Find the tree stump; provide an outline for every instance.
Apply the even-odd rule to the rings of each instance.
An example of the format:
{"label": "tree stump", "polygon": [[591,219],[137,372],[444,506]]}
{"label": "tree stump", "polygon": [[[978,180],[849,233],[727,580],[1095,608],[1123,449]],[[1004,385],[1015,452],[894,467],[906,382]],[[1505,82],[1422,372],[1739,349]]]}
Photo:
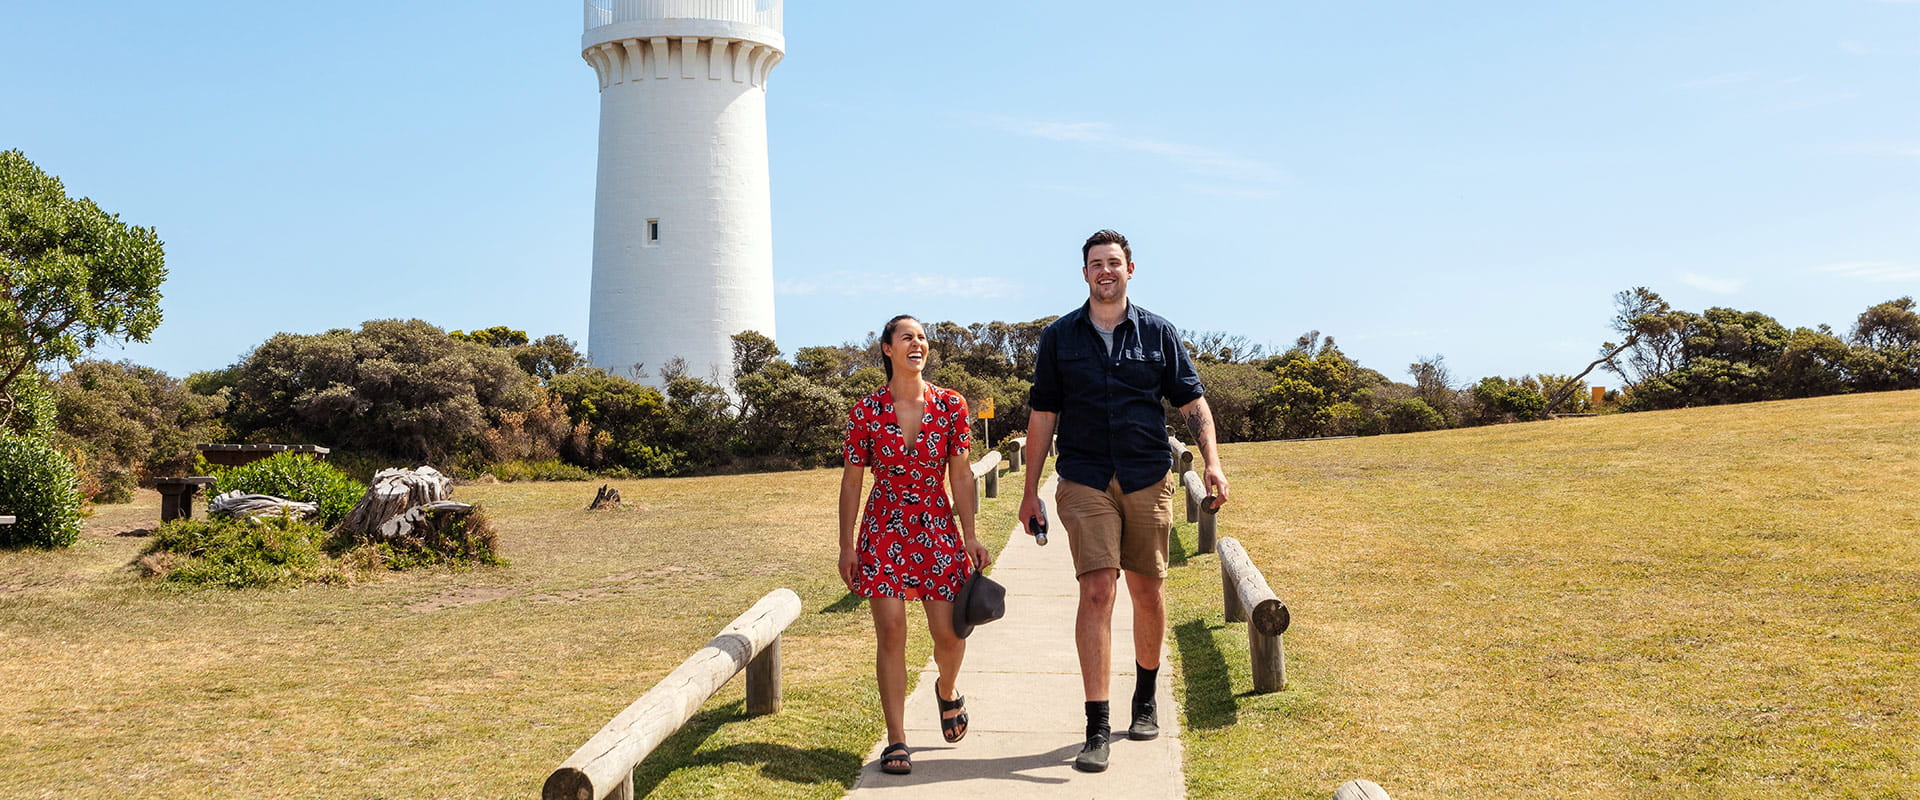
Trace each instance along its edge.
{"label": "tree stump", "polygon": [[[388,523],[418,507],[445,500],[451,495],[453,483],[451,479],[429,466],[423,466],[416,469],[386,469],[376,474],[367,493],[335,529],[336,534],[350,535],[356,539],[370,541],[390,540]],[[392,528],[397,536],[412,530],[413,523]]]}
{"label": "tree stump", "polygon": [[443,532],[448,521],[462,518],[473,512],[474,507],[468,504],[443,500],[410,507],[404,512],[384,522],[379,529],[379,539],[390,543],[401,542],[418,545],[437,537]]}
{"label": "tree stump", "polygon": [[588,507],[589,510],[600,510],[608,508],[617,508],[623,505],[620,490],[611,488],[608,484],[604,484],[597,492],[595,497]]}

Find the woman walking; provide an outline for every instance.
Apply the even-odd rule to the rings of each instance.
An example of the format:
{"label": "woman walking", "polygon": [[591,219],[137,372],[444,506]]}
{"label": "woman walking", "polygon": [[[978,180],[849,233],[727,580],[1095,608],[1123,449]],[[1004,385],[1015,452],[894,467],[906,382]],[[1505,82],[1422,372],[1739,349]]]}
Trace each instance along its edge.
{"label": "woman walking", "polygon": [[[932,637],[939,675],[935,686],[944,740],[957,743],[968,732],[964,700],[955,687],[966,645],[953,628],[953,605],[969,575],[991,563],[991,556],[975,537],[973,483],[969,459],[970,421],[965,399],[957,393],[925,382],[923,375],[930,349],[923,325],[905,314],[887,322],[881,337],[882,361],[889,383],[856,403],[849,415],[839,507],[839,573],[852,593],[868,599],[877,634],[875,670],[889,741],[881,756],[881,770],[899,775],[912,771],[903,722],[906,676],[907,601],[921,600]],[[875,474],[874,487],[860,513],[861,486],[868,468]],[[944,484],[950,479],[954,491],[951,500]]]}

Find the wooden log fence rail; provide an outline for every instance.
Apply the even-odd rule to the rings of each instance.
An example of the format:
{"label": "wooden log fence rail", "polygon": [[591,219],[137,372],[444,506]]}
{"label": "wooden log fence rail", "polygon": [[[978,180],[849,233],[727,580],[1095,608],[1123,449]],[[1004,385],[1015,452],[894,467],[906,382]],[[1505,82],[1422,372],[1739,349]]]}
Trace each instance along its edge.
{"label": "wooden log fence rail", "polygon": [[[1192,469],[1193,453],[1186,445],[1170,434],[1168,440],[1171,461],[1170,470],[1176,475],[1181,475]],[[1190,517],[1189,522],[1193,521]]]}
{"label": "wooden log fence rail", "polygon": [[[974,497],[974,511],[976,515],[980,512],[981,496],[993,498],[998,496],[998,474],[1003,458],[998,451],[991,451],[985,456],[971,465],[973,477],[976,483]],[[984,491],[980,488],[984,483]]]}
{"label": "wooden log fence rail", "polygon": [[1355,779],[1343,783],[1334,793],[1333,800],[1391,800],[1387,792],[1374,782],[1363,779]]}
{"label": "wooden log fence rail", "polygon": [[1218,543],[1225,617],[1228,622],[1247,622],[1254,689],[1259,694],[1285,690],[1285,659],[1282,635],[1290,625],[1290,612],[1274,593],[1241,544],[1234,537],[1225,537]]}
{"label": "wooden log fence rail", "polygon": [[1188,470],[1181,477],[1187,499],[1187,522],[1198,522],[1196,553],[1208,553],[1216,551],[1217,517],[1216,498],[1209,494],[1203,478],[1196,472]]}
{"label": "wooden log fence rail", "polygon": [[631,800],[633,793],[632,773],[636,765],[696,714],[701,706],[736,673],[746,671],[746,712],[755,715],[779,712],[781,707],[780,640],[783,630],[800,616],[801,600],[791,589],[781,588],[768,594],[600,730],[547,778],[542,790],[542,800]]}

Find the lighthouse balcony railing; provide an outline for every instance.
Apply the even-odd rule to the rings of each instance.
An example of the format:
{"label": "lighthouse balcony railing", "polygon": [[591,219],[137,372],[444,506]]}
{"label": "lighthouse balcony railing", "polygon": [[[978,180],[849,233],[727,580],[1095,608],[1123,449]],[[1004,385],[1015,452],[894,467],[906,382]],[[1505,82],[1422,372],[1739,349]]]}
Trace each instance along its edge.
{"label": "lighthouse balcony railing", "polygon": [[782,0],[584,0],[584,25],[586,30],[621,22],[692,18],[752,24],[768,28],[778,32],[782,31]]}

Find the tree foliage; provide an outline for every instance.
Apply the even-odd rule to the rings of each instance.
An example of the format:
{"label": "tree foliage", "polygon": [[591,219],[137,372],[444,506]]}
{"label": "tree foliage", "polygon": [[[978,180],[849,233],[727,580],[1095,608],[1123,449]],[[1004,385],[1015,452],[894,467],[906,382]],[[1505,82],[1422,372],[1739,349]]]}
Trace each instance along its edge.
{"label": "tree foliage", "polygon": [[194,444],[222,440],[222,427],[217,419],[225,406],[225,397],[194,394],[182,382],[155,369],[124,361],[81,361],[52,383],[56,404],[60,446],[82,455],[85,466],[82,482],[95,502],[126,502],[137,484],[150,481],[152,477],[185,475],[194,460]]}
{"label": "tree foliage", "polygon": [[484,433],[502,412],[526,412],[540,401],[537,381],[500,349],[452,338],[436,327],[418,320],[381,320],[364,323],[358,332],[340,328],[315,335],[278,334],[258,347],[236,366],[227,419],[237,434],[249,440],[309,442],[447,465],[479,450]]}
{"label": "tree foliage", "polygon": [[0,547],[58,548],[72,544],[78,537],[80,521],[78,483],[72,464],[44,437],[23,435],[0,429],[0,515],[17,517],[15,525],[0,526]]}
{"label": "tree foliage", "polygon": [[163,245],[153,228],[127,225],[86,198],[69,198],[61,181],[43,172],[19,150],[0,151],[0,398],[9,396],[8,386],[35,365],[56,360],[75,360],[105,337],[145,342],[161,320],[160,287],[166,276]]}

